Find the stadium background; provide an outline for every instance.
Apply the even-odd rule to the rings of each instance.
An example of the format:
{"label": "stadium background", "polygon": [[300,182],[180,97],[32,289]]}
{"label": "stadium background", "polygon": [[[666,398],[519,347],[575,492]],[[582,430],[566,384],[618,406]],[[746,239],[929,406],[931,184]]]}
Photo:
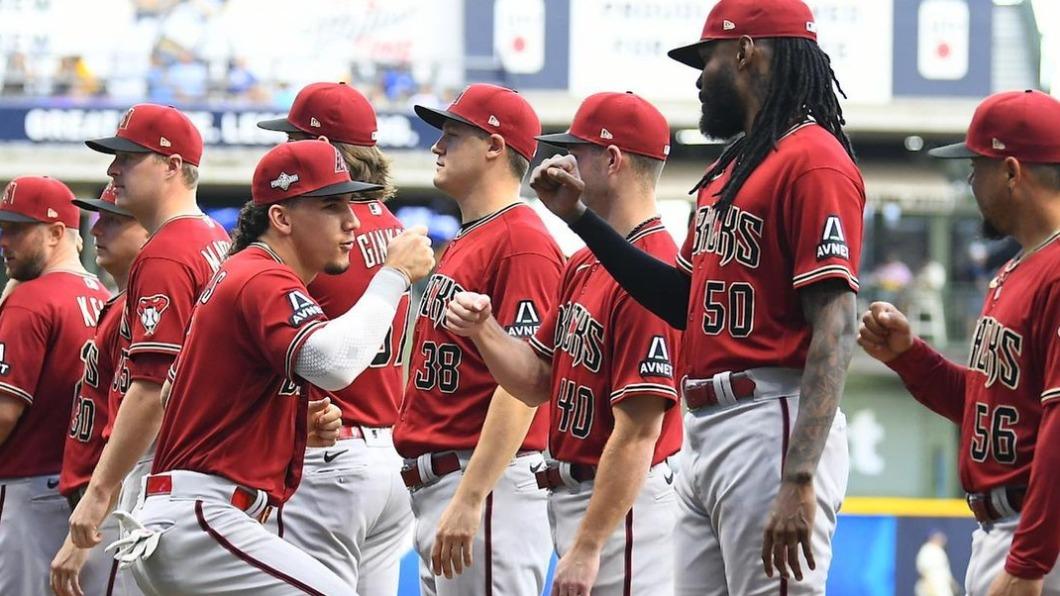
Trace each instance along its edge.
{"label": "stadium background", "polygon": [[[665,58],[665,50],[697,38],[710,0],[301,0],[296,3],[277,0],[0,0],[0,182],[22,174],[47,174],[64,180],[80,195],[97,195],[106,181],[107,158],[84,149],[82,139],[110,134],[126,107],[141,100],[173,104],[189,112],[208,142],[198,197],[203,208],[230,227],[246,198],[253,163],[282,136],[257,129],[255,122],[285,114],[299,87],[317,80],[347,81],[366,94],[379,111],[380,144],[393,159],[398,194],[390,206],[407,223],[427,223],[438,246],[457,231],[458,211],[431,186],[434,159],[428,150],[438,133],[412,115],[412,104],[446,105],[468,81],[497,82],[520,90],[538,110],[547,132],[564,130],[582,97],[597,91],[635,91],[656,103],[672,123],[673,149],[657,193],[664,222],[679,242],[684,238],[690,206],[688,191],[720,147],[697,132],[696,73]],[[1048,0],[809,0],[818,21],[819,37],[849,98],[843,105],[868,192],[861,300],[890,298],[914,314],[919,331],[961,361],[986,281],[1015,248],[1007,242],[984,243],[978,236],[979,218],[964,181],[969,166],[928,161],[925,149],[961,138],[977,100],[996,90],[1060,87],[1060,1]],[[955,472],[957,432],[952,425],[915,404],[887,370],[860,354],[854,360],[843,406],[850,422],[851,472],[847,502],[837,531],[830,594],[913,594],[918,575],[915,555],[930,534],[945,534],[954,577],[963,578],[973,524],[961,500]],[[543,215],[568,255],[579,243],[555,218]],[[406,557],[401,594],[416,594],[414,557]]]}

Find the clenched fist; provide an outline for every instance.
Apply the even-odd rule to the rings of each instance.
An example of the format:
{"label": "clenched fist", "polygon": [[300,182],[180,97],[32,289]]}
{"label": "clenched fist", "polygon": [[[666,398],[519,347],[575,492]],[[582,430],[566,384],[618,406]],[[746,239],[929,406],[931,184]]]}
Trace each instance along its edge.
{"label": "clenched fist", "polygon": [[409,277],[410,281],[414,282],[426,276],[434,266],[435,262],[430,240],[426,235],[428,230],[423,226],[412,226],[388,242],[387,256],[384,264],[401,271]]}
{"label": "clenched fist", "polygon": [[558,217],[569,224],[579,218],[587,208],[581,200],[585,185],[580,176],[576,159],[570,154],[562,156],[556,156],[546,159],[533,171],[529,184],[536,192],[543,204]]}
{"label": "clenched fist", "polygon": [[907,318],[891,304],[886,302],[874,302],[863,315],[859,330],[858,342],[869,355],[885,363],[892,361],[913,346],[914,340]]}
{"label": "clenched fist", "polygon": [[465,337],[473,337],[481,331],[491,315],[491,301],[489,296],[470,292],[458,292],[448,303],[446,313],[446,327],[457,335]]}

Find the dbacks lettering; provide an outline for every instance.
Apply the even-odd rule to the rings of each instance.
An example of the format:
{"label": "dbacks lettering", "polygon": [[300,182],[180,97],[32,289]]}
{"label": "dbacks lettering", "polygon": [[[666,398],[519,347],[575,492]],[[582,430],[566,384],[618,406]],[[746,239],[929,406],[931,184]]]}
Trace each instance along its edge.
{"label": "dbacks lettering", "polygon": [[576,303],[564,303],[560,308],[555,330],[554,345],[556,349],[567,352],[572,357],[572,366],[584,365],[590,372],[599,372],[602,364],[604,333],[603,325],[594,319],[589,311],[581,305]]}
{"label": "dbacks lettering", "polygon": [[758,268],[761,252],[761,241],[764,225],[764,220],[731,204],[723,218],[718,218],[718,211],[712,206],[701,207],[697,210],[692,251],[693,256],[704,253],[715,253],[721,258],[720,265],[725,266],[734,260],[749,268]]}
{"label": "dbacks lettering", "polygon": [[390,228],[386,229],[375,230],[356,236],[355,241],[358,248],[363,258],[366,268],[370,269],[383,264],[386,258],[389,241],[400,234],[401,230],[397,228]]}
{"label": "dbacks lettering", "polygon": [[998,381],[1008,388],[1014,390],[1018,388],[1021,375],[1019,360],[1022,351],[1023,337],[1015,331],[1006,327],[993,317],[982,317],[978,322],[974,333],[968,367],[983,374],[986,378],[984,386],[988,388]]}
{"label": "dbacks lettering", "polygon": [[451,278],[440,274],[435,274],[430,277],[419,306],[418,316],[428,318],[435,328],[444,327],[446,306],[456,293],[466,291],[461,285]]}

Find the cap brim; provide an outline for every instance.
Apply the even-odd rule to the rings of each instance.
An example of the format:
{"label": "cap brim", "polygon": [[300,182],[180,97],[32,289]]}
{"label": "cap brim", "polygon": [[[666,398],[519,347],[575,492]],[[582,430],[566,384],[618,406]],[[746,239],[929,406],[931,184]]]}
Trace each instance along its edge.
{"label": "cap brim", "polygon": [[0,221],[22,223],[46,223],[31,217],[18,213],[10,211],[4,211],[0,210]]}
{"label": "cap brim", "polygon": [[98,199],[88,199],[74,198],[71,202],[80,208],[88,211],[97,212],[104,211],[118,215],[128,217],[134,217],[131,213],[118,207],[114,204]]}
{"label": "cap brim", "polygon": [[442,129],[446,121],[456,121],[477,128],[481,128],[472,122],[452,112],[445,110],[440,110],[420,105],[415,105],[414,110],[417,116],[435,128]]}
{"label": "cap brim", "polygon": [[356,181],[348,181],[330,185],[319,189],[302,194],[301,196],[318,197],[325,197],[353,193],[380,190],[384,188],[380,185]]}
{"label": "cap brim", "polygon": [[963,142],[961,142],[932,149],[927,152],[931,157],[943,159],[964,159],[978,157],[981,155],[971,149]]}
{"label": "cap brim", "polygon": [[589,141],[573,135],[568,132],[566,133],[561,133],[542,135],[535,137],[539,142],[554,146],[563,147],[576,144],[594,144]]}
{"label": "cap brim", "polygon": [[99,152],[109,154],[113,154],[119,151],[133,153],[147,153],[152,152],[152,150],[129,140],[115,136],[111,137],[84,141],[89,148]]}
{"label": "cap brim", "polygon": [[287,133],[300,132],[304,132],[295,126],[286,118],[281,118],[279,119],[267,120],[258,122],[257,126],[262,129],[267,130]]}
{"label": "cap brim", "polygon": [[704,44],[709,42],[709,40],[702,40],[698,42],[670,50],[667,54],[670,58],[685,65],[699,70],[703,70],[704,64],[699,52],[699,48]]}

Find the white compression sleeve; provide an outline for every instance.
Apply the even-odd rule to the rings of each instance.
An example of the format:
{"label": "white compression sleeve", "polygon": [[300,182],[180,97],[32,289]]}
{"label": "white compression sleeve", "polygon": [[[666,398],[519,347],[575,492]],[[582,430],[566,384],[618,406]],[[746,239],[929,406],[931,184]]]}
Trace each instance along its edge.
{"label": "white compression sleeve", "polygon": [[378,352],[390,327],[398,305],[403,295],[410,285],[408,277],[396,269],[383,266],[374,277],[361,298],[345,313],[329,321],[307,339],[298,356],[294,373],[315,385],[329,391],[335,391],[347,387],[371,362]]}

